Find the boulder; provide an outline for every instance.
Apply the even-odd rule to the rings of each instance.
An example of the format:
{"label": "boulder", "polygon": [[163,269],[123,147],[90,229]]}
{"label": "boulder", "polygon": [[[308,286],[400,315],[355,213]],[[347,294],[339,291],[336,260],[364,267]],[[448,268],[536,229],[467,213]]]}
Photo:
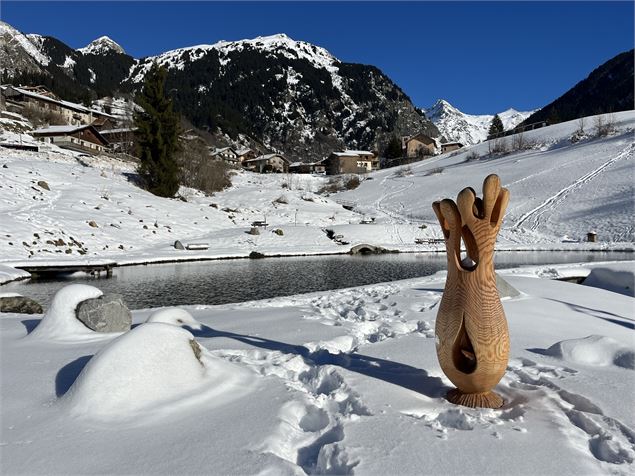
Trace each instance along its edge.
{"label": "boulder", "polygon": [[38,181],[37,184],[39,186],[43,189],[49,191],[50,191],[50,188],[46,181]]}
{"label": "boulder", "polygon": [[125,304],[121,295],[117,294],[107,294],[99,297],[82,301],[77,307],[75,312],[77,319],[90,329],[97,332],[124,332],[131,329],[131,313]]}
{"label": "boulder", "polygon": [[43,314],[43,307],[37,302],[30,298],[22,296],[7,296],[5,297],[0,297],[0,312],[7,313],[34,314]]}
{"label": "boulder", "polygon": [[264,254],[257,251],[253,251],[249,254],[249,258],[252,259],[260,259],[265,258],[265,256]]}
{"label": "boulder", "polygon": [[519,296],[520,292],[508,282],[497,273],[496,274],[496,283],[500,298],[502,299],[507,298],[511,298]]}
{"label": "boulder", "polygon": [[185,248],[181,241],[177,240],[174,243],[174,248],[180,250],[184,250]]}
{"label": "boulder", "polygon": [[248,234],[253,235],[260,235],[260,232],[258,228],[257,227],[253,227],[249,230]]}
{"label": "boulder", "polygon": [[272,231],[274,232],[272,233],[274,233],[279,236],[283,236],[284,234],[283,230],[281,229],[276,229]]}

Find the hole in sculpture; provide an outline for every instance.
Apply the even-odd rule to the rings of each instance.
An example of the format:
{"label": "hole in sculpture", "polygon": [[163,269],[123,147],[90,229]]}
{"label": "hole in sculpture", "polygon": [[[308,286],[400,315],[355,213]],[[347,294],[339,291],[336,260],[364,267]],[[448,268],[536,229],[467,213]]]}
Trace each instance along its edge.
{"label": "hole in sculpture", "polygon": [[461,320],[461,326],[454,344],[453,353],[453,362],[457,370],[466,374],[470,374],[476,369],[477,361],[474,349],[465,327],[464,315]]}
{"label": "hole in sculpture", "polygon": [[463,226],[461,232],[461,249],[459,257],[459,263],[464,270],[473,271],[477,267],[479,259],[478,247],[475,239],[471,231],[467,226]]}

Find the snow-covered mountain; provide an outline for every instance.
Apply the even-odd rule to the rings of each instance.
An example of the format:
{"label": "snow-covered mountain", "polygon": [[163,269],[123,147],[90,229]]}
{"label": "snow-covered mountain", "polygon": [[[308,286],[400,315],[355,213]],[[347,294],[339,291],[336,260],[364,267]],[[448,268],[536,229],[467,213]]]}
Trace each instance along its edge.
{"label": "snow-covered mountain", "polygon": [[90,43],[85,47],[79,49],[76,51],[86,54],[102,54],[106,52],[113,51],[120,54],[125,54],[124,49],[117,43],[107,36],[101,36]]}
{"label": "snow-covered mountain", "polygon": [[[467,145],[479,143],[487,138],[489,128],[494,115],[472,115],[464,113],[443,99],[439,99],[431,108],[425,110],[427,117],[436,125],[440,132],[441,136],[450,141],[457,141]],[[536,110],[521,112],[511,108],[498,114],[503,123],[505,130],[511,129],[520,123],[532,114]]]}
{"label": "snow-covered mountain", "polygon": [[[61,97],[79,102],[138,91],[152,63],[157,62],[168,69],[166,89],[171,91],[177,109],[195,125],[231,142],[239,140],[261,148],[283,152],[290,160],[317,160],[338,148],[382,150],[393,135],[401,136],[421,132],[437,138],[438,130],[412,102],[406,94],[375,66],[342,62],[321,47],[292,39],[283,34],[176,49],[150,58],[135,59],[125,53],[122,47],[107,37],[102,37],[77,50],[54,38],[37,35],[24,35],[6,24],[2,24],[7,33],[0,38],[0,51],[4,52],[3,70],[9,77],[24,83],[47,84]],[[16,67],[8,68],[5,64],[16,64],[13,58],[23,58]]]}

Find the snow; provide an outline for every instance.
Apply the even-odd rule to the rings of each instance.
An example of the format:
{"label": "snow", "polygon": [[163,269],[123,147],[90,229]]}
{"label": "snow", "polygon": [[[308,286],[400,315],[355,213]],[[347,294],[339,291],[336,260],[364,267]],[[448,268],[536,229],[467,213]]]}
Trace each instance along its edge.
{"label": "snow", "polygon": [[86,300],[100,297],[104,293],[95,287],[83,284],[71,284],[59,290],[55,295],[50,307],[44,315],[41,321],[33,331],[28,336],[29,339],[39,339],[49,341],[71,341],[77,339],[81,339],[95,334],[92,330],[88,329],[83,323],[76,318],[75,312],[77,305]]}
{"label": "snow", "polygon": [[162,323],[174,325],[180,327],[188,327],[192,329],[201,330],[202,328],[200,323],[194,319],[188,311],[180,308],[166,308],[154,311],[149,317],[146,322],[151,323]]}
{"label": "snow", "polygon": [[572,339],[559,342],[553,345],[548,349],[544,351],[544,355],[548,355],[557,358],[561,359],[566,362],[590,366],[603,366],[614,365],[635,370],[635,352],[614,339],[607,337],[596,335],[592,335],[587,337],[579,339]]}
{"label": "snow", "polygon": [[[3,21],[0,21],[0,36],[8,35],[26,51],[30,57],[31,57],[38,63],[44,66],[48,65],[51,60],[40,52],[37,45],[33,42],[25,35],[14,28],[10,25]],[[40,42],[36,40],[36,44]]]}
{"label": "snow", "polygon": [[0,264],[0,285],[5,283],[30,277],[30,274],[27,272],[13,267],[8,265]]}
{"label": "snow", "polygon": [[627,264],[622,267],[617,268],[614,266],[610,268],[597,267],[592,269],[590,273],[586,278],[583,284],[589,286],[600,288],[633,297],[635,297],[635,269]]}
{"label": "snow", "polygon": [[[174,325],[145,322],[154,309],[133,311],[134,329],[120,336],[109,334],[101,341],[83,339],[65,343],[23,338],[34,324],[23,316],[6,313],[0,321],[0,351],[3,473],[117,473],[196,474],[202,469],[215,474],[466,474],[509,474],[511,468],[531,468],[531,474],[633,474],[635,457],[633,395],[633,298],[601,289],[536,277],[537,269],[506,270],[505,278],[521,295],[502,301],[510,329],[511,347],[509,366],[497,389],[507,403],[500,409],[474,409],[452,406],[443,397],[451,385],[437,365],[433,328],[446,274],[370,286],[218,306],[190,306],[185,308],[204,328],[191,333]],[[194,339],[200,345],[202,366],[189,343]],[[587,264],[559,266],[563,275]]]}
{"label": "snow", "polygon": [[[450,141],[457,141],[464,145],[474,145],[487,139],[489,128],[494,115],[471,115],[462,112],[444,100],[440,99],[431,108],[424,110],[426,115],[437,127],[443,137]],[[536,111],[536,110],[520,112],[510,108],[498,114],[506,131],[512,129],[523,121]]]}
{"label": "snow", "polygon": [[125,54],[124,49],[117,43],[107,36],[101,36],[90,43],[85,47],[75,50],[83,54],[92,54],[97,55],[106,53],[110,51],[113,51],[121,54]]}
{"label": "snow", "polygon": [[165,419],[167,413],[207,402],[210,408],[219,408],[223,401],[234,401],[250,387],[249,382],[250,372],[224,360],[211,356],[197,344],[190,332],[172,325],[161,323],[143,324],[115,339],[91,358],[60,402],[75,417],[105,421],[133,421],[137,424],[155,415]]}

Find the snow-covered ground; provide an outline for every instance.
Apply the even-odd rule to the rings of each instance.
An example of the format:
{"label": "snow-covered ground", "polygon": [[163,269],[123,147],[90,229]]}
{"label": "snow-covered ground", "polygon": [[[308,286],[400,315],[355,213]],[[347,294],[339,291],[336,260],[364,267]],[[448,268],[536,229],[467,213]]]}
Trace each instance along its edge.
{"label": "snow-covered ground", "polygon": [[[392,168],[369,174],[358,189],[326,196],[315,193],[330,179],[306,175],[267,175],[237,172],[231,188],[210,197],[193,190],[181,190],[187,201],[154,197],[133,184],[134,164],[104,157],[82,157],[53,146],[38,153],[0,148],[0,212],[2,219],[0,262],[4,264],[82,262],[104,258],[120,264],[160,261],[248,256],[253,250],[269,255],[345,253],[357,244],[366,243],[402,251],[437,251],[438,244],[416,244],[414,240],[442,237],[430,205],[435,200],[454,196],[468,184],[479,191],[484,176],[497,172],[512,196],[498,244],[498,249],[602,249],[632,249],[635,236],[633,221],[633,168],[635,112],[614,113],[616,131],[605,138],[587,137],[573,144],[570,139],[578,127],[577,120],[526,133],[524,138],[533,148],[493,157],[488,156],[487,142],[407,166]],[[176,250],[173,242],[208,244],[209,250],[190,251]],[[264,220],[270,225],[258,235],[247,234],[252,222]],[[17,133],[1,129],[0,140],[18,141]],[[585,243],[587,232],[597,231],[598,243]],[[354,212],[341,206],[342,200],[354,203]],[[328,229],[341,236],[338,242],[327,237]],[[586,130],[592,134],[593,118],[586,118]],[[29,141],[28,134],[21,134],[21,140]],[[46,182],[47,190],[37,182]],[[279,228],[284,234],[272,233]]]}
{"label": "snow-covered ground", "polygon": [[165,310],[143,325],[153,310],[133,311],[134,329],[124,334],[98,334],[69,325],[70,302],[100,293],[88,286],[72,285],[47,312],[46,317],[6,314],[0,320],[1,401],[0,454],[3,474],[306,474],[633,474],[635,454],[635,425],[632,398],[635,385],[634,298],[600,288],[616,284],[615,273],[633,274],[633,263],[604,264],[595,288],[536,277],[578,275],[585,265],[529,268],[504,271],[503,276],[521,295],[503,300],[512,340],[508,369],[497,389],[507,402],[501,409],[471,409],[452,405],[442,398],[451,385],[438,366],[434,341],[434,325],[445,274],[384,284],[230,305],[186,307],[202,329],[189,331],[170,324],[189,315]]}

